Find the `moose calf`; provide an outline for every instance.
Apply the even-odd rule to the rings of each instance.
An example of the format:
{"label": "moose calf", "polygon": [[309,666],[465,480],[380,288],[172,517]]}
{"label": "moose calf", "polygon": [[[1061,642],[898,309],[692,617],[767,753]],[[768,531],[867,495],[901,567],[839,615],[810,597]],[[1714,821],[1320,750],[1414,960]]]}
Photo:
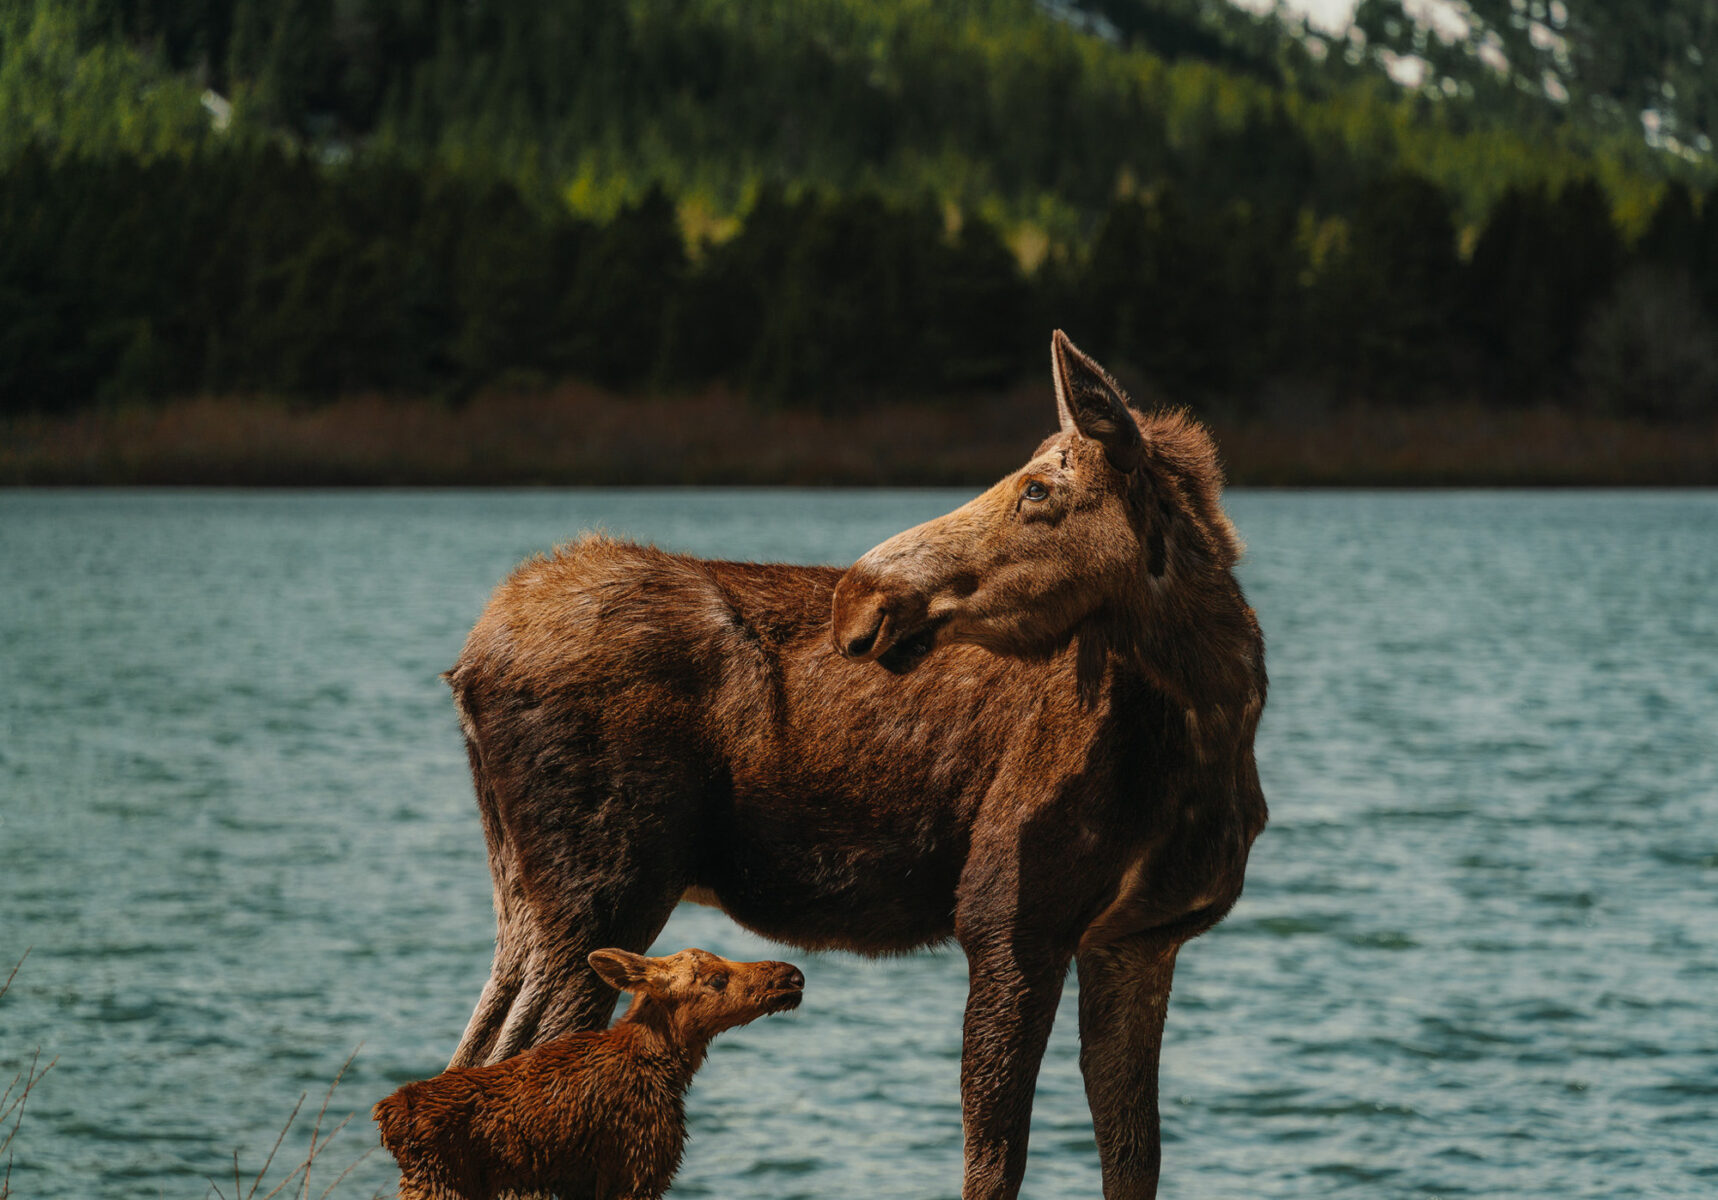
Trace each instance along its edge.
{"label": "moose calf", "polygon": [[625,1015],[608,1030],[572,1033],[492,1065],[449,1069],[435,1078],[406,1085],[376,1105],[372,1114],[385,1145],[401,1167],[400,1200],[488,1200],[507,1192],[551,1192],[565,1200],[643,1200],[664,1195],[681,1161],[685,1134],[683,1098],[715,1035],[766,1014],[798,1007],[805,979],[799,969],[783,962],[734,962],[696,948],[654,959],[611,948],[590,953],[588,963],[608,983],[635,996]]}

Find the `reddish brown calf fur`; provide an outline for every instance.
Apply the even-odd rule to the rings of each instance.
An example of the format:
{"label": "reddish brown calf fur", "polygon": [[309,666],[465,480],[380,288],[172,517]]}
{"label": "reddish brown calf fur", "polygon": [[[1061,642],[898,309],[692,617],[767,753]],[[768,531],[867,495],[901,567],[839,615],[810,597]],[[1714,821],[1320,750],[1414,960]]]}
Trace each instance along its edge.
{"label": "reddish brown calf fur", "polygon": [[1079,965],[1081,1056],[1109,1200],[1155,1196],[1159,1167],[1157,1059],[1178,947],[1221,920],[1240,894],[1250,846],[1267,819],[1252,748],[1267,685],[1260,630],[1231,572],[1241,549],[1222,508],[1215,450],[1204,430],[1181,414],[1138,415],[1106,373],[1058,333],[1051,344],[1060,426],[1023,467],[959,510],[883,542],[847,570],[705,561],[594,537],[522,566],[497,591],[449,676],[465,733],[495,886],[498,933],[494,967],[453,1063],[493,1062],[560,1033],[603,1025],[608,994],[583,957],[597,946],[647,947],[682,896],[717,905],[745,926],[793,945],[891,954],[956,938],[971,968],[961,1075],[966,1200],[1007,1200],[1020,1190],[1035,1079],[1068,965]]}
{"label": "reddish brown calf fur", "polygon": [[372,1110],[384,1144],[401,1167],[400,1200],[486,1200],[510,1192],[551,1192],[562,1200],[639,1200],[663,1196],[680,1164],[685,1136],[683,1097],[716,1034],[772,1012],[798,1007],[805,979],[796,968],[782,962],[732,962],[696,948],[654,959],[608,948],[589,955],[590,966],[609,984],[635,994],[628,1012],[608,1030],[568,1034],[494,1065],[449,1069],[433,1079],[405,1085]]}

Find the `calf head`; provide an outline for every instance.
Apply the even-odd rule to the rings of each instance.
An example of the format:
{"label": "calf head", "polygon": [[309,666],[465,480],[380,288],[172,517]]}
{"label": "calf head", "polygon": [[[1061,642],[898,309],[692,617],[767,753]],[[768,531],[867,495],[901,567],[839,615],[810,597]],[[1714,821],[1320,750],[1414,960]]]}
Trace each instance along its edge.
{"label": "calf head", "polygon": [[[901,673],[913,670],[940,645],[967,641],[1008,656],[1047,657],[1080,635],[1083,684],[1089,643],[1098,663],[1111,646],[1135,654],[1145,669],[1192,707],[1201,703],[1191,692],[1231,669],[1246,677],[1249,643],[1257,641],[1257,629],[1231,574],[1241,548],[1220,503],[1221,478],[1213,445],[1202,427],[1181,412],[1140,417],[1114,379],[1058,330],[1052,337],[1052,370],[1060,426],[1022,466],[965,506],[886,540],[861,557],[842,577],[833,596],[832,635],[838,653]],[[1197,662],[1206,650],[1229,656],[1228,666]],[[1214,636],[1228,645],[1204,646]]]}
{"label": "calf head", "polygon": [[776,961],[736,962],[693,947],[668,956],[651,958],[616,949],[596,950],[588,956],[589,965],[611,986],[634,994],[634,1011],[646,1000],[666,1015],[669,1023],[687,1043],[706,1041],[724,1031],[747,1023],[763,1015],[797,1008],[801,1001],[805,982],[802,972],[791,964]]}

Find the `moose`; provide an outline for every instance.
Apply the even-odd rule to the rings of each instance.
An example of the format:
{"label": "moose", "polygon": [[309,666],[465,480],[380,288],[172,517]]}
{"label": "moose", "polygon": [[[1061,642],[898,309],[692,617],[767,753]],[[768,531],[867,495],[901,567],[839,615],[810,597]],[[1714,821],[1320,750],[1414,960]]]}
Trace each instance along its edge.
{"label": "moose", "polygon": [[685,1139],[684,1096],[715,1035],[767,1014],[797,1008],[803,995],[804,976],[794,965],[780,962],[734,962],[695,947],[655,959],[609,947],[588,955],[589,967],[608,984],[635,997],[624,1016],[607,1030],[571,1032],[499,1063],[450,1069],[434,1078],[405,1085],[372,1110],[384,1144],[401,1167],[400,1200],[492,1200],[506,1193],[549,1191],[568,1200],[655,1200],[665,1194],[681,1161]]}
{"label": "moose", "polygon": [[1221,506],[1221,475],[1210,436],[1184,412],[1138,413],[1114,379],[1058,330],[1051,354],[1059,427],[1022,467],[961,508],[883,541],[847,569],[702,560],[594,535],[524,564],[499,586],[447,677],[455,698],[485,832],[498,926],[492,971],[452,1060],[454,1066],[496,1062],[560,1034],[605,1026],[613,994],[585,961],[600,946],[644,951],[682,898],[720,907],[741,925],[790,946],[890,955],[955,939],[970,965],[960,1078],[967,1200],[1016,1197],[1022,1182],[1036,1076],[1070,962],[1077,966],[1082,1067],[1108,1200],[1154,1197],[1161,1163],[1156,1074],[1177,950],[1219,922],[1240,895],[1248,852],[1268,816],[1252,750],[1266,690],[1261,630],[1233,574],[1241,545]]}

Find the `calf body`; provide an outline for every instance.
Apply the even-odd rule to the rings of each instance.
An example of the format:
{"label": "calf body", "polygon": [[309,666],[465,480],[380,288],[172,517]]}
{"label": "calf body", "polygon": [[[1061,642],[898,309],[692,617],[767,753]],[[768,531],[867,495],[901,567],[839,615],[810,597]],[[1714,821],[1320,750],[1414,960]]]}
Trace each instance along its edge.
{"label": "calf body", "polygon": [[1020,1187],[1035,1077],[1069,963],[1080,969],[1082,1059],[1109,1199],[1153,1196],[1158,1175],[1157,1060],[1175,955],[1184,942],[1219,921],[1239,896],[1250,845],[1266,821],[1252,744],[1265,693],[1262,638],[1231,571],[1240,549],[1222,509],[1214,449],[1201,427],[1177,414],[1140,417],[1105,373],[1058,334],[1052,351],[1061,426],[1019,470],[961,509],[883,542],[848,570],[704,561],[595,537],[523,566],[499,588],[450,673],[485,828],[499,925],[494,966],[453,1062],[490,1062],[567,1031],[601,1026],[608,996],[583,959],[595,946],[647,947],[682,896],[719,906],[745,926],[792,945],[889,954],[957,938],[971,966],[961,1078],[968,1200],[1014,1197]]}
{"label": "calf body", "polygon": [[571,1033],[493,1065],[450,1069],[432,1079],[406,1085],[375,1106],[373,1114],[385,1145],[401,1167],[400,1200],[486,1200],[510,1192],[552,1192],[562,1200],[641,1200],[665,1193],[679,1165],[685,1139],[683,1097],[715,1034],[766,1013],[798,1006],[804,981],[798,969],[781,962],[734,963],[697,949],[654,960],[612,949],[593,952],[589,963],[606,982],[634,992],[634,1002],[621,1020],[607,1030]]}

